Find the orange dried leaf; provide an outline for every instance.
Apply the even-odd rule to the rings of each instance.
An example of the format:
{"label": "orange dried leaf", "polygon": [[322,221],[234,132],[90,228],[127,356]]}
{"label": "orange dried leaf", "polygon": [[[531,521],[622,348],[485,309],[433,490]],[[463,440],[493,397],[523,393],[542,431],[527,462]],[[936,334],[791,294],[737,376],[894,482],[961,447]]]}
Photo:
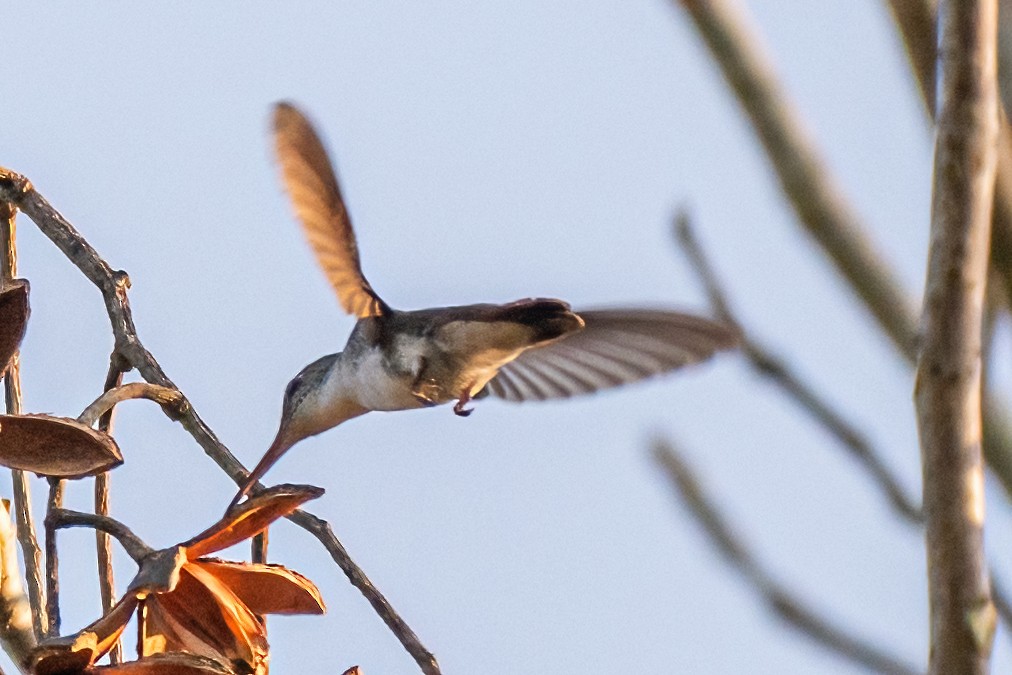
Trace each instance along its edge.
{"label": "orange dried leaf", "polygon": [[320,591],[309,579],[281,565],[225,561],[205,558],[190,563],[204,569],[226,585],[254,614],[324,614],[325,606]]}
{"label": "orange dried leaf", "polygon": [[148,596],[148,611],[162,609],[167,618],[165,626],[171,626],[173,635],[167,637],[165,649],[175,649],[174,640],[180,640],[179,647],[188,651],[218,656],[232,663],[238,661],[248,664],[254,669],[266,660],[268,651],[265,630],[252,613],[224,584],[208,573],[193,565],[185,565],[181,571],[175,590],[170,593]]}
{"label": "orange dried leaf", "polygon": [[58,478],[78,478],[99,474],[123,463],[123,458],[114,440],[108,435],[81,424],[75,420],[45,415],[0,415],[0,465]]}
{"label": "orange dried leaf", "polygon": [[110,651],[119,639],[136,608],[140,599],[134,594],[128,594],[119,600],[110,610],[107,614],[90,625],[86,630],[91,630],[97,636],[97,653],[96,660]]}
{"label": "orange dried leaf", "polygon": [[141,646],[140,656],[147,656],[155,654],[168,652],[183,651],[211,658],[218,656],[218,652],[187,630],[167,612],[159,602],[151,602],[146,604],[144,640]]}
{"label": "orange dried leaf", "polygon": [[17,351],[25,333],[30,312],[29,299],[29,284],[27,280],[21,279],[15,279],[0,295],[0,376],[4,373],[13,356]]}
{"label": "orange dried leaf", "polygon": [[75,634],[42,642],[34,651],[32,659],[32,672],[36,675],[62,675],[67,673],[82,672],[109,651],[123,632],[138,603],[137,597],[131,594],[124,597],[104,616]]}
{"label": "orange dried leaf", "polygon": [[95,667],[91,672],[121,675],[235,675],[236,672],[224,664],[214,659],[187,653],[176,652],[155,654],[136,661],[127,662],[112,666]]}
{"label": "orange dried leaf", "polygon": [[362,675],[362,672],[359,666],[353,666],[344,672],[342,675]]}
{"label": "orange dried leaf", "polygon": [[304,503],[323,494],[323,489],[315,486],[293,485],[285,485],[272,487],[259,493],[229,512],[217,523],[182,545],[187,548],[188,558],[192,560],[229,547],[254,536],[269,526],[272,522],[293,512]]}

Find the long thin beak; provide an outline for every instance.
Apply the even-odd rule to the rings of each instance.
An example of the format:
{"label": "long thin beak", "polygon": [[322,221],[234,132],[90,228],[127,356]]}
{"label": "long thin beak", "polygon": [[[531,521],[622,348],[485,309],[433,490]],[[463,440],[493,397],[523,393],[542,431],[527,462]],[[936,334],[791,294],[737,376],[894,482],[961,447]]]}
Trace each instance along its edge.
{"label": "long thin beak", "polygon": [[231,511],[246,496],[269,469],[291,448],[294,443],[290,442],[287,437],[285,425],[281,424],[276,436],[269,448],[248,476],[229,506],[226,512]]}

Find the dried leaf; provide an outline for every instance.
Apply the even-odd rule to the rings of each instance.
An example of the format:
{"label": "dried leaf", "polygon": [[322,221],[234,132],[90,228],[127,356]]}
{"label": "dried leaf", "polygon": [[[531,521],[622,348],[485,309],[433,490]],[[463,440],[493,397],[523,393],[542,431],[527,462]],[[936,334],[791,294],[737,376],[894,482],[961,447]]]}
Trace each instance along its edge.
{"label": "dried leaf", "polygon": [[225,584],[255,614],[324,614],[325,606],[319,589],[307,578],[281,565],[225,561],[214,559],[204,558],[190,563],[204,569]]}
{"label": "dried leaf", "polygon": [[252,537],[266,528],[274,521],[285,516],[294,511],[305,502],[318,497],[324,492],[321,487],[285,484],[269,488],[259,493],[229,512],[217,523],[182,545],[187,548],[188,558],[192,560],[229,547]]}
{"label": "dried leaf", "polygon": [[145,557],[140,565],[139,569],[128,589],[133,592],[146,594],[171,592],[177,585],[181,568],[187,561],[184,548],[178,546],[157,551]]}
{"label": "dried leaf", "polygon": [[145,622],[144,638],[139,656],[147,656],[160,653],[179,651],[183,650],[207,657],[217,656],[217,652],[199,639],[187,631],[157,602],[146,603],[144,618]]}
{"label": "dried leaf", "polygon": [[362,671],[358,665],[352,667],[345,671],[342,675],[362,675]]}
{"label": "dried leaf", "polygon": [[88,627],[97,637],[97,653],[96,660],[110,651],[119,639],[136,608],[140,599],[134,594],[127,594],[112,607],[108,613]]}
{"label": "dried leaf", "polygon": [[96,667],[90,672],[122,675],[236,675],[236,671],[215,659],[188,653],[176,652],[156,654],[132,661],[113,666]]}
{"label": "dried leaf", "polygon": [[35,675],[65,675],[71,673],[81,673],[96,660],[98,637],[92,632],[82,631],[73,635],[49,640],[41,643],[33,652],[31,672]]}
{"label": "dried leaf", "polygon": [[13,356],[17,351],[25,333],[30,312],[29,299],[29,284],[27,280],[21,279],[15,279],[0,295],[0,376],[4,373]]}
{"label": "dried leaf", "polygon": [[171,635],[166,635],[166,648],[173,650],[178,648],[198,654],[215,655],[231,663],[242,662],[254,669],[266,659],[268,652],[265,630],[252,613],[226,586],[212,575],[193,565],[185,565],[180,573],[179,582],[172,593],[148,596],[148,611],[162,609],[165,615],[162,619],[165,627],[171,628]]}
{"label": "dried leaf", "polygon": [[39,644],[32,656],[32,672],[36,675],[65,675],[69,673],[81,672],[108,652],[119,638],[138,604],[137,596],[130,594],[121,599],[107,614],[90,625],[73,635],[47,640]]}
{"label": "dried leaf", "polygon": [[56,478],[78,478],[95,475],[122,464],[123,458],[114,440],[108,435],[81,424],[72,419],[42,415],[0,415],[0,465]]}

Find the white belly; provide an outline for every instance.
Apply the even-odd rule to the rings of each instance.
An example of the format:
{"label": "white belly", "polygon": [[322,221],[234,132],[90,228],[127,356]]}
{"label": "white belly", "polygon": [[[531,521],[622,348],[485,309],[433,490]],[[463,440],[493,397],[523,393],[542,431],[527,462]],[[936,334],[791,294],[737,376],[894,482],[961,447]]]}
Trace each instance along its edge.
{"label": "white belly", "polygon": [[346,366],[336,369],[329,378],[325,386],[335,395],[350,398],[369,410],[382,411],[404,410],[422,407],[421,402],[412,394],[410,378],[391,376],[384,366],[381,353],[377,350],[369,350],[357,364],[350,368]]}

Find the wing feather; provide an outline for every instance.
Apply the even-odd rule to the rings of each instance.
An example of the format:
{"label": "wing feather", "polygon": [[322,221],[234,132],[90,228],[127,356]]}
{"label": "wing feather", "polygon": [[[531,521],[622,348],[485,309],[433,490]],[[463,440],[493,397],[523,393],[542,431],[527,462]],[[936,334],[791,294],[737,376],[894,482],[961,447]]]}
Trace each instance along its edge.
{"label": "wing feather", "polygon": [[644,309],[614,309],[577,312],[586,324],[584,328],[548,345],[524,351],[513,361],[503,366],[485,388],[489,394],[513,402],[570,397],[637,381],[707,359],[718,351],[732,348],[738,344],[738,331],[732,327],[709,319],[678,312]]}
{"label": "wing feather", "polygon": [[355,236],[336,176],[322,143],[307,118],[291,104],[280,103],[275,107],[274,120],[275,143],[284,182],[306,236],[321,267],[335,291],[344,310],[358,317],[377,316],[386,312],[388,308],[375,292],[362,273]]}

